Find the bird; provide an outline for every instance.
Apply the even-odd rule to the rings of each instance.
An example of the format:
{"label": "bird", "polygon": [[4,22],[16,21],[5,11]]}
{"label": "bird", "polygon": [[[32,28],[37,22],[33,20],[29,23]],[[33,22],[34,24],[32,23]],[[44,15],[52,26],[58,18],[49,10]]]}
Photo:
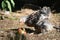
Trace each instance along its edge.
{"label": "bird", "polygon": [[24,28],[18,28],[18,33],[22,35],[26,35],[26,32]]}
{"label": "bird", "polygon": [[[25,22],[26,25],[30,26],[34,26],[38,33],[39,31],[42,32],[42,30],[49,31],[49,30],[53,30],[53,24],[50,22],[49,21],[51,14],[52,14],[51,11],[50,7],[46,7],[46,6],[40,9],[35,13],[33,13],[27,17],[27,20]],[[50,26],[49,27],[49,25],[50,25]]]}

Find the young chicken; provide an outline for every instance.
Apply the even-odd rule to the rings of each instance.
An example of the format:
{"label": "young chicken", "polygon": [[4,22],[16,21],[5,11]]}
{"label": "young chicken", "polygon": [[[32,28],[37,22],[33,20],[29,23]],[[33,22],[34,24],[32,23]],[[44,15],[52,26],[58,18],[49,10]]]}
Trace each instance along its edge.
{"label": "young chicken", "polygon": [[[35,27],[36,31],[39,32],[39,31],[42,32],[42,30],[48,31],[51,30],[49,31],[53,30],[53,26],[54,27],[52,23],[50,22],[49,21],[50,17],[52,13],[51,14],[51,9],[48,7],[43,7],[43,8],[36,12],[36,13],[29,15],[29,16],[26,21],[25,23],[29,26],[30,26],[30,25]],[[50,26],[49,27],[49,25],[50,25]]]}

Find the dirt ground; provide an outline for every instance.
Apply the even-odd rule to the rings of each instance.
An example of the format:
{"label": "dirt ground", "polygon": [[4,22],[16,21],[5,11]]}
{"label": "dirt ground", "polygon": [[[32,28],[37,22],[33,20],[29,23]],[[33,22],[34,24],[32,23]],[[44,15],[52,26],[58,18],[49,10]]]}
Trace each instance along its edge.
{"label": "dirt ground", "polygon": [[60,32],[53,31],[53,32],[48,33],[44,33],[38,34],[28,35],[28,39],[31,40],[60,40]]}
{"label": "dirt ground", "polygon": [[[10,29],[15,29],[16,28],[16,29],[20,27],[25,26],[25,24],[21,26],[19,22],[19,20],[20,20],[21,16],[27,16],[30,15],[32,13],[37,11],[34,11],[32,9],[22,9],[21,11],[13,12],[13,14],[9,14],[9,16],[7,16],[6,15],[4,16],[5,17],[4,20],[0,20],[0,33],[1,33],[1,30],[6,30],[6,29],[9,29],[10,30]],[[26,37],[26,40],[60,40],[60,31],[59,31],[60,29],[51,32],[48,32],[48,33],[46,32],[46,33],[39,33],[39,34],[34,34],[34,32],[29,33],[26,31],[27,33],[26,33],[25,37]],[[56,16],[58,18],[58,20],[60,20],[60,13],[57,14],[55,14],[58,15],[58,17]],[[5,39],[1,39],[2,37],[1,34],[0,34],[0,40],[5,40]],[[7,34],[4,31],[2,35],[4,34]],[[19,39],[12,39],[12,40],[19,40]],[[21,40],[25,40],[25,39],[22,38]],[[6,40],[8,40],[7,38]],[[60,24],[60,21],[59,21]],[[15,33],[14,34],[16,35]],[[59,14],[59,15],[58,14]],[[11,40],[11,39],[10,39]]]}

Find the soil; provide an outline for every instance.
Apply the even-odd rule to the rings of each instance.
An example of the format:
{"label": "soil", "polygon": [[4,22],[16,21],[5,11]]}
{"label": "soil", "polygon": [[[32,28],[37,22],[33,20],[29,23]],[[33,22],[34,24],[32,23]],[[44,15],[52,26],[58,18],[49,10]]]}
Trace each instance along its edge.
{"label": "soil", "polygon": [[[17,33],[17,30],[19,27],[25,26],[25,24],[22,25],[22,26],[20,24],[19,20],[20,20],[21,16],[27,16],[33,13],[34,11],[32,9],[22,9],[21,11],[13,12],[11,14],[9,14],[10,16],[7,16],[8,17],[4,16],[5,18],[3,20],[0,20],[0,40],[11,40],[11,39],[6,38],[7,36],[1,36],[1,35],[8,35],[11,31],[10,29],[12,29],[13,33],[15,34],[15,36],[18,36],[16,34]],[[29,32],[27,32],[27,30],[26,31],[25,39],[23,38],[22,39],[20,38],[21,40],[25,40],[26,39],[26,40],[60,40],[60,29],[59,30],[51,31],[51,32],[39,33],[39,34],[34,34],[34,31],[33,32],[32,31],[30,33]],[[19,38],[17,37],[18,39],[13,38],[12,40],[19,40]],[[59,14],[58,19],[60,17],[60,13],[56,13]],[[14,32],[13,30],[15,30]],[[29,31],[29,29],[28,30]],[[6,33],[6,32],[8,32]],[[12,14],[13,13],[13,14]],[[29,14],[28,14],[29,13]],[[15,18],[15,19],[14,18]],[[60,20],[60,19],[59,20]],[[60,23],[60,22],[59,22]],[[7,29],[7,30],[6,30]],[[31,30],[31,29],[30,30]],[[6,31],[5,31],[6,30]],[[8,31],[7,30],[8,30]],[[10,30],[10,31],[9,30]],[[2,32],[3,31],[3,32]],[[9,32],[8,31],[9,31]],[[14,36],[14,35],[13,35]],[[4,39],[5,38],[5,39]]]}

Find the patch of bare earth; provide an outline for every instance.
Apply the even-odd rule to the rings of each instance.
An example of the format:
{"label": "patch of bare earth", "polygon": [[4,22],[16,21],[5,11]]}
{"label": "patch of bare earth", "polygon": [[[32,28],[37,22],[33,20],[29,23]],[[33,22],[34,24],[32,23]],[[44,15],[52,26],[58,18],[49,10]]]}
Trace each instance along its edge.
{"label": "patch of bare earth", "polygon": [[[30,10],[29,9],[22,9],[21,11],[18,11],[12,14],[10,14],[10,16],[7,16],[9,19],[0,20],[0,29],[15,29],[21,27],[21,25],[20,25],[19,20],[21,16],[26,16],[26,15],[29,15],[34,12],[34,11],[30,9]],[[28,33],[26,34],[26,38],[27,40],[60,40],[60,32],[56,31],[49,32],[48,33],[46,32],[46,33],[40,33],[40,34],[31,34],[31,33]],[[56,15],[54,18],[56,18],[57,21],[59,22],[59,24],[57,23],[58,25],[60,25],[60,13],[59,14],[53,14]],[[11,20],[16,17],[16,16],[17,20]],[[22,26],[25,26],[25,24],[22,25]],[[11,19],[12,18],[12,19]],[[1,37],[0,38],[1,38]]]}
{"label": "patch of bare earth", "polygon": [[35,34],[31,35],[27,35],[27,39],[30,40],[60,40],[60,32],[55,31],[51,31],[53,32],[45,33]]}

